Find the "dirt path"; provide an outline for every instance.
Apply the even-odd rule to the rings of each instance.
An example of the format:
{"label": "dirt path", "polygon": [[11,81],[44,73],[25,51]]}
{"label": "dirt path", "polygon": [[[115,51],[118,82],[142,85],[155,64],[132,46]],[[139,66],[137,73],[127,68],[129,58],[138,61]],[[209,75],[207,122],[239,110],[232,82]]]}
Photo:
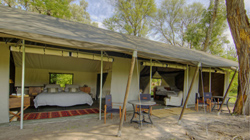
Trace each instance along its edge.
{"label": "dirt path", "polygon": [[[31,140],[60,140],[64,139],[77,140],[81,139],[96,140],[102,139],[113,140],[119,139],[130,140],[135,140],[133,139],[142,140],[153,139],[162,140],[182,140],[195,139],[202,140],[206,139],[211,140],[225,140],[232,139],[235,137],[240,136],[245,139],[250,139],[250,118],[242,116],[232,116],[227,113],[223,113],[219,116],[216,115],[216,112],[205,114],[201,111],[190,114],[184,115],[181,125],[177,125],[178,116],[174,116],[163,118],[151,117],[155,125],[147,125],[142,127],[142,129],[139,129],[137,124],[130,124],[128,119],[124,124],[121,137],[116,137],[118,129],[119,119],[117,115],[111,120],[108,116],[107,124],[104,124],[103,121],[99,121],[97,117],[87,118],[78,118],[62,120],[59,121],[55,119],[54,121],[50,122],[45,121],[37,123],[25,123],[23,131],[19,129],[18,123],[12,124],[13,123],[7,124],[10,126],[2,125],[0,127],[0,139]],[[132,115],[130,112],[126,118],[130,119]],[[206,131],[206,127],[208,131],[208,136]]]}

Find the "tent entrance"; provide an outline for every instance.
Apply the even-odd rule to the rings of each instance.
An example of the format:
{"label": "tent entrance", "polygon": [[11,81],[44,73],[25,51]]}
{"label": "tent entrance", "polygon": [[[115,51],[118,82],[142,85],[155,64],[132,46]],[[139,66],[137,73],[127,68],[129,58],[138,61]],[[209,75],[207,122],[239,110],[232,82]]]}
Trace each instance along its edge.
{"label": "tent entrance", "polygon": [[[204,91],[205,92],[211,92],[213,96],[223,96],[224,90],[225,74],[221,73],[211,73],[211,81],[209,80],[210,76],[209,77],[209,72],[202,72],[203,77]],[[199,78],[199,93],[203,93],[202,90],[202,85],[201,78]],[[201,77],[201,72],[200,75]],[[211,83],[211,88],[210,86]]]}
{"label": "tent entrance", "polygon": [[[97,74],[100,73],[101,65],[99,58],[95,53],[94,59],[82,58],[78,53],[78,58],[69,56],[48,54],[41,54],[29,52],[30,53],[26,53],[25,88],[26,94],[29,94],[29,89],[39,87],[44,89],[44,85],[51,83],[50,79],[52,73],[55,74],[72,74],[73,78],[72,84],[77,85],[81,87],[86,86],[90,87],[91,91],[91,96],[94,102],[92,106],[86,104],[82,105],[78,105],[70,107],[46,106],[39,106],[39,112],[47,112],[65,110],[91,108],[99,108],[99,103],[95,100],[97,88],[96,89],[97,81]],[[13,55],[14,67],[15,68],[13,84],[19,93],[20,91],[21,84],[22,58],[22,53],[17,51],[12,51],[10,55]],[[103,62],[103,71],[108,72],[106,75],[111,75],[112,64],[109,60]],[[38,112],[35,107],[31,106],[23,113]],[[105,83],[109,85],[111,82],[111,78],[108,78]],[[33,104],[33,99],[37,96],[33,95],[30,95],[31,98],[31,104]],[[105,86],[106,90],[108,90],[109,86]]]}
{"label": "tent entrance", "polygon": [[[150,86],[150,66],[146,66],[141,70],[140,77],[140,90],[141,88],[143,94],[147,94],[150,93],[154,99],[159,104],[164,104],[164,98],[170,96],[170,94],[175,94],[175,92],[177,97],[178,95],[180,90],[181,91],[183,92],[180,94],[183,94],[184,84],[184,71],[183,69],[179,69],[163,67],[152,67],[152,75],[151,90],[149,90]],[[181,98],[180,105],[181,105],[182,100]]]}

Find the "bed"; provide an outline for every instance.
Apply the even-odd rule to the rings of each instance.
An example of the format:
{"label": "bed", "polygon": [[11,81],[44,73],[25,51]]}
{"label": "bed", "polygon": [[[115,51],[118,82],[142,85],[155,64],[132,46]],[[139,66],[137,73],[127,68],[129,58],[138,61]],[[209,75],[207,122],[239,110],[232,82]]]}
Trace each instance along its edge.
{"label": "bed", "polygon": [[87,104],[91,106],[93,103],[93,101],[90,95],[79,90],[79,86],[75,85],[66,85],[64,92],[59,85],[52,84],[54,85],[46,85],[43,92],[36,96],[34,100],[33,99],[35,108],[37,108],[40,106],[57,106],[66,107],[83,104]]}
{"label": "bed", "polygon": [[179,94],[180,90],[174,87],[170,87],[172,88],[168,87],[158,86],[159,87],[155,87],[154,93],[154,97],[160,96],[167,97],[172,96],[173,97],[177,97]]}

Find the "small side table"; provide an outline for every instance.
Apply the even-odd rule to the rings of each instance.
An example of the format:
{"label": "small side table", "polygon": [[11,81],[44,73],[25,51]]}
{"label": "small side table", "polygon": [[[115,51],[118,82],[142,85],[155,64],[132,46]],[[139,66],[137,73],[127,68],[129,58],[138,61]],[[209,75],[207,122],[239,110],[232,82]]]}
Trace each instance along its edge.
{"label": "small side table", "polygon": [[[146,112],[139,110],[139,112],[135,110],[135,105],[139,105],[142,106],[140,105],[146,106],[150,106],[151,109],[152,105],[155,105],[156,103],[157,102],[143,100],[139,101],[140,100],[130,100],[132,101],[128,101],[128,103],[132,104],[133,108],[134,112],[133,110],[133,115],[130,121],[131,124],[133,122],[138,123],[139,126],[145,123],[146,124],[153,124],[153,123],[150,117],[150,111]],[[135,121],[134,119],[133,121],[135,114],[138,114],[139,116],[139,120]],[[147,115],[150,121],[150,122],[145,121],[145,119],[144,115]],[[143,118],[141,120],[141,114]]]}
{"label": "small side table", "polygon": [[[9,109],[17,108],[21,108],[21,98],[19,97],[12,97],[10,98],[9,99]],[[26,110],[30,105],[30,97],[24,97],[24,109],[22,110]],[[11,122],[15,117],[16,119],[16,117],[20,119],[20,117],[21,111],[20,111],[16,114],[11,111],[8,112],[13,115],[14,115],[9,121]]]}

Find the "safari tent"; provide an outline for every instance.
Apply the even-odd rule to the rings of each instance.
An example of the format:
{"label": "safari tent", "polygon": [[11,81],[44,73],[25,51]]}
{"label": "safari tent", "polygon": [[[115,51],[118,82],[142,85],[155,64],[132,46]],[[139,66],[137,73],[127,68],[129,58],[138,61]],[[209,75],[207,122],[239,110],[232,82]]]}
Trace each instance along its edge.
{"label": "safari tent", "polygon": [[[203,52],[169,45],[143,38],[127,35],[110,31],[79,23],[72,22],[65,20],[12,8],[0,6],[0,101],[0,123],[4,123],[9,122],[9,108],[10,80],[14,82],[14,87],[42,86],[49,83],[49,73],[74,73],[73,83],[81,85],[85,84],[91,87],[91,91],[96,94],[99,90],[104,94],[111,94],[114,102],[123,102],[125,92],[130,68],[133,51],[137,51],[138,63],[135,64],[128,101],[138,99],[139,87],[143,89],[147,93],[152,73],[159,72],[164,78],[168,73],[181,72],[183,80],[177,84],[182,84],[183,88],[184,98],[185,98],[192,80],[197,65],[201,63],[205,76],[206,90],[213,90],[223,95],[227,88],[229,83],[229,74],[228,70],[238,67],[238,63],[226,59]],[[196,92],[199,92],[200,80],[199,76],[195,79],[188,104],[194,104],[194,97]],[[107,73],[103,85],[102,89],[98,89],[97,84],[103,80],[98,79],[98,74]],[[22,54],[25,54],[25,62],[22,55]],[[212,86],[220,84],[220,87]],[[26,73],[21,73],[23,69]],[[21,81],[25,81],[23,86]],[[22,51],[25,46],[25,52]],[[21,77],[25,74],[25,78]],[[176,80],[167,82],[175,82]],[[131,106],[127,105],[128,109]]]}

